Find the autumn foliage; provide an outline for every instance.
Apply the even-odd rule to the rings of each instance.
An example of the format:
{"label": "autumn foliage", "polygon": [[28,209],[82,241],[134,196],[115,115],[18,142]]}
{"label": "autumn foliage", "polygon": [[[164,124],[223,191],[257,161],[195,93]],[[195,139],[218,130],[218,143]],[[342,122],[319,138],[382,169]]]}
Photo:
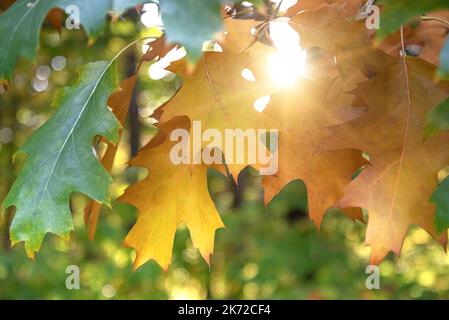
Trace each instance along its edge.
{"label": "autumn foliage", "polygon": [[[148,176],[127,189],[119,200],[135,206],[140,214],[123,243],[136,250],[135,268],[154,258],[166,270],[170,264],[176,227],[181,223],[187,224],[194,245],[209,264],[213,253],[215,231],[224,226],[208,190],[207,173],[209,169],[217,170],[236,182],[241,171],[250,165],[258,171],[260,164],[172,164],[169,153],[175,143],[169,133],[177,129],[191,130],[193,121],[201,121],[203,129],[215,129],[222,133],[227,129],[278,129],[278,170],[276,174],[264,176],[261,185],[266,206],[291,181],[299,179],[307,185],[309,217],[318,228],[330,208],[339,208],[351,219],[366,222],[366,242],[371,248],[371,263],[378,264],[391,251],[398,255],[411,224],[423,228],[445,247],[447,243],[449,184],[444,170],[449,164],[449,102],[449,88],[444,50],[449,24],[425,18],[413,28],[409,23],[428,11],[444,20],[448,15],[442,0],[400,18],[404,20],[396,26],[386,20],[384,29],[377,33],[366,28],[365,20],[355,19],[364,4],[358,0],[300,1],[286,12],[264,12],[263,6],[252,7],[253,16],[242,18],[243,12],[225,10],[221,1],[211,1],[215,5],[207,8],[220,17],[222,29],[199,34],[201,42],[212,39],[221,50],[204,50],[198,54],[197,40],[187,44],[175,25],[171,25],[173,11],[167,21],[166,34],[158,39],[144,40],[149,46],[140,63],[153,63],[184,44],[188,55],[166,67],[184,81],[177,93],[153,113],[158,132],[129,164],[148,169]],[[79,80],[54,100],[58,109],[50,120],[35,132],[21,150],[27,155],[26,163],[2,206],[6,208],[14,206],[16,211],[11,228],[11,239],[15,242],[24,241],[28,255],[33,258],[48,231],[67,239],[73,227],[69,204],[70,193],[78,191],[94,199],[85,210],[86,223],[90,223],[90,237],[94,236],[101,205],[110,203],[109,188],[115,152],[137,77],[133,76],[116,85],[110,61],[88,64],[79,72]],[[267,71],[267,63],[276,50],[270,37],[270,23],[284,19],[299,34],[301,48],[307,51],[307,64],[303,73],[286,85],[280,85]],[[95,158],[91,151],[92,141],[97,135],[108,141],[106,153]],[[402,1],[381,1],[382,14],[391,15]],[[253,108],[254,102],[265,95],[271,97],[262,112]],[[11,48],[10,62],[20,55],[30,56],[33,48],[13,53],[20,48]],[[161,0],[162,18],[165,6],[172,8],[180,1]],[[10,65],[0,68],[0,75],[7,79],[12,71]],[[8,10],[0,18],[0,31],[5,31],[8,15]],[[242,70],[249,70],[255,79],[248,80],[242,76]],[[45,143],[49,136],[56,136],[52,144]],[[411,52],[415,45],[420,47],[420,52]],[[215,150],[226,158],[226,150]],[[46,16],[49,7],[43,10],[42,19]],[[208,149],[208,142],[200,146]]]}

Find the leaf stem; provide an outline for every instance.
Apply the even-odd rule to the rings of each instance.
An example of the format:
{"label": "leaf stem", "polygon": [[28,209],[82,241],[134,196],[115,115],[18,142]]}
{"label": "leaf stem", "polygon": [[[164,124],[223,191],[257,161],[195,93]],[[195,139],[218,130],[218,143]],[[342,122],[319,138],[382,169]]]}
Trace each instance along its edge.
{"label": "leaf stem", "polygon": [[141,41],[147,40],[148,39],[155,38],[153,37],[145,37],[143,38],[137,39],[131,42],[121,49],[110,61],[106,69],[108,69],[113,62],[128,49],[132,46]]}
{"label": "leaf stem", "polygon": [[430,16],[421,16],[420,19],[424,21],[436,21],[440,22],[444,24],[449,28],[449,21],[445,19],[440,17]]}
{"label": "leaf stem", "polygon": [[407,55],[405,48],[404,34],[403,27],[401,24],[400,34],[401,40],[402,55],[405,56]]}

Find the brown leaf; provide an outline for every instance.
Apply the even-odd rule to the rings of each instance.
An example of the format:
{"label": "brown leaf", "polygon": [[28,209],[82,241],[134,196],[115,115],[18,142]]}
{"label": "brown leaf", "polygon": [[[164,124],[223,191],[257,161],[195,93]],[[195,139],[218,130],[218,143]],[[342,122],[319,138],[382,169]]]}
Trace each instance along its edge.
{"label": "brown leaf", "polygon": [[343,77],[348,77],[357,70],[361,70],[365,76],[370,77],[380,72],[395,61],[379,49],[374,49],[370,38],[370,34],[366,28],[363,21],[354,21],[354,17],[348,17],[348,11],[346,3],[337,3],[315,10],[302,12],[292,17],[290,21],[291,26],[300,34],[301,40],[300,45],[304,48],[319,47],[335,55],[337,64]]}
{"label": "brown leaf", "polygon": [[[343,194],[346,186],[351,182],[353,174],[366,163],[362,156],[361,152],[353,149],[332,151],[319,151],[318,146],[326,135],[328,127],[354,119],[360,114],[360,110],[351,107],[350,101],[352,97],[345,97],[340,94],[332,96],[332,100],[327,100],[328,93],[332,93],[330,81],[315,81],[300,79],[297,85],[290,90],[274,95],[266,110],[268,115],[281,120],[282,127],[279,133],[279,169],[276,175],[263,177],[263,185],[265,192],[265,204],[269,203],[274,196],[280,192],[283,187],[293,180],[298,179],[303,180],[307,188],[308,197],[309,215],[318,228],[326,212],[329,208],[333,207]],[[362,219],[360,210],[356,209],[349,212],[351,218]]]}
{"label": "brown leaf", "polygon": [[372,80],[361,84],[352,92],[364,100],[369,108],[367,113],[352,122],[335,128],[326,143],[330,148],[355,148],[368,153],[371,165],[366,167],[361,173],[348,187],[338,206],[343,207],[360,207],[368,209],[369,219],[367,229],[366,241],[371,247],[371,263],[379,263],[390,250],[399,255],[405,235],[412,224],[420,226],[446,244],[446,237],[437,235],[435,231],[434,221],[435,207],[428,200],[438,184],[437,172],[449,164],[448,133],[426,140],[422,139],[427,112],[446,97],[446,93],[432,82],[435,68],[427,62],[412,58],[402,58],[385,72],[377,76]]}
{"label": "brown leaf", "polygon": [[223,51],[229,53],[240,53],[244,52],[255,56],[267,54],[274,51],[274,48],[262,43],[262,37],[266,36],[264,33],[267,25],[265,21],[247,20],[243,20],[228,18],[224,19],[224,26],[225,32],[217,36],[217,40],[223,48]]}
{"label": "brown leaf", "polygon": [[0,3],[0,9],[5,10],[9,8],[15,1],[16,0],[2,0]]}
{"label": "brown leaf", "polygon": [[150,47],[148,51],[142,56],[141,60],[144,61],[151,61],[157,58],[159,58],[165,56],[166,54],[177,46],[176,44],[169,44],[167,43],[164,35],[162,35],[162,36],[148,43]]}

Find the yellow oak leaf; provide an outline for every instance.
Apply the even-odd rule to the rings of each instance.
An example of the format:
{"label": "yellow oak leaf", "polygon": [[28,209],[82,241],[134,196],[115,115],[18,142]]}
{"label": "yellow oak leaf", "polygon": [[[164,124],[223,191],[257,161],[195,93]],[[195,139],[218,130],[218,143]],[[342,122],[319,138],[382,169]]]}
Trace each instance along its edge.
{"label": "yellow oak leaf", "polygon": [[[173,49],[176,45],[166,43],[164,35],[148,43],[149,47],[146,53],[142,56],[134,74],[121,82],[119,88],[109,96],[107,103],[120,123],[122,127],[119,131],[119,135],[121,138],[127,117],[134,90],[137,80],[137,75],[144,61],[150,61],[163,56]],[[94,240],[97,225],[101,209],[101,204],[95,201],[91,201],[86,207],[84,211],[84,217],[85,223],[88,227],[89,239]],[[106,150],[101,159],[101,163],[108,172],[112,171],[113,166],[118,146],[109,142],[104,139],[100,139],[100,142],[106,142]]]}
{"label": "yellow oak leaf", "polygon": [[181,129],[190,130],[190,120],[186,117],[177,117],[159,126],[160,132],[139,153],[131,162],[132,166],[144,167],[148,169],[148,177],[128,188],[119,200],[129,203],[136,207],[139,211],[138,219],[125,239],[125,245],[136,249],[135,269],[151,259],[155,260],[166,271],[171,262],[173,243],[177,226],[182,223],[186,224],[190,232],[194,247],[198,248],[203,258],[210,264],[210,256],[213,252],[215,231],[224,226],[211,198],[207,186],[207,166],[202,164],[196,165],[173,164],[170,158],[170,151],[177,142],[170,141],[169,136],[173,129]]}
{"label": "yellow oak leaf", "polygon": [[[226,130],[231,129],[238,129],[244,132],[248,129],[254,130],[275,128],[279,126],[278,121],[255,109],[254,104],[258,98],[270,94],[273,90],[273,83],[262,76],[258,80],[258,75],[266,74],[265,60],[256,58],[246,53],[240,54],[221,52],[205,52],[191,76],[186,75],[184,60],[172,64],[169,69],[178,74],[184,75],[184,82],[177,94],[156,112],[155,116],[162,124],[177,116],[187,116],[190,120],[201,124],[201,134],[208,129],[216,130],[222,137],[226,137]],[[230,172],[235,180],[240,171],[250,163],[237,163],[235,157],[233,162],[227,163]],[[241,75],[244,69],[250,70],[255,77],[255,81],[246,79]],[[203,141],[201,146],[207,148],[219,148],[219,145],[213,146],[213,142]],[[248,150],[247,146],[248,142],[245,138],[243,150]]]}

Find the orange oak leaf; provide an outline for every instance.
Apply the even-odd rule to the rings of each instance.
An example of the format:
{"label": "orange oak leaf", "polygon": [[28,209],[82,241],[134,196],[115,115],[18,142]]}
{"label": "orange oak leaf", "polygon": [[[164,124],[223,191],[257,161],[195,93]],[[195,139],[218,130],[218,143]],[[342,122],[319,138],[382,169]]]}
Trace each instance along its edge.
{"label": "orange oak leaf", "polygon": [[334,54],[338,66],[343,77],[350,77],[356,70],[360,70],[365,76],[370,77],[380,72],[395,61],[379,49],[374,49],[372,44],[370,32],[367,29],[363,21],[355,21],[352,8],[353,4],[350,2],[340,2],[333,4],[314,10],[301,12],[291,18],[290,23],[293,28],[299,33],[301,40],[300,44],[304,48],[318,47]]}
{"label": "orange oak leaf", "polygon": [[327,6],[329,4],[327,1],[323,0],[303,0],[299,1],[288,9],[285,14],[285,16],[290,17],[295,15],[300,12],[308,10],[312,10],[319,9],[319,8]]}
{"label": "orange oak leaf", "polygon": [[223,48],[223,52],[236,53],[240,53],[244,52],[255,56],[267,54],[269,51],[274,50],[269,46],[264,44],[259,41],[255,41],[257,38],[256,30],[263,27],[264,21],[260,21],[248,19],[234,19],[230,17],[224,18],[224,27],[225,33],[222,33],[217,36],[217,40]]}
{"label": "orange oak leaf", "polygon": [[442,101],[447,95],[443,89],[435,85],[432,81],[435,69],[430,63],[414,58],[405,57],[397,60],[396,64],[370,81],[360,84],[352,93],[364,100],[369,107],[367,113],[347,124],[335,127],[325,144],[332,148],[354,148],[364,151],[369,155],[370,163],[348,187],[344,195],[337,205],[341,207],[360,207],[368,209],[369,219],[367,227],[366,241],[371,247],[371,263],[378,264],[390,250],[399,255],[405,235],[411,225],[418,225],[440,240],[441,244],[446,245],[446,235],[437,235],[434,224],[435,206],[428,201],[438,184],[437,173],[449,163],[449,134],[443,134],[427,140],[423,139],[423,130],[427,113],[432,107]]}
{"label": "orange oak leaf", "polygon": [[317,9],[325,7],[329,5],[340,3],[345,3],[345,14],[348,16],[355,16],[362,6],[362,4],[365,2],[361,0],[303,0],[299,1],[288,9],[285,15],[291,17],[302,11],[308,11]]}
{"label": "orange oak leaf", "polygon": [[[327,210],[335,205],[343,194],[346,186],[351,182],[353,174],[366,163],[360,151],[352,149],[332,151],[319,151],[318,146],[326,136],[328,127],[346,122],[360,116],[361,109],[351,107],[351,96],[342,94],[332,95],[334,85],[340,86],[340,84],[329,81],[300,79],[294,88],[272,96],[271,100],[266,109],[267,114],[281,120],[282,128],[279,132],[279,168],[277,174],[263,177],[262,181],[265,193],[265,204],[269,203],[274,196],[280,192],[283,187],[293,180],[302,179],[307,188],[308,197],[309,215],[318,228]],[[362,212],[358,209],[348,210],[348,215],[354,219],[363,220]]]}
{"label": "orange oak leaf", "polygon": [[186,224],[190,231],[194,247],[198,248],[203,258],[210,264],[210,256],[213,252],[215,231],[224,226],[211,198],[207,186],[207,166],[202,164],[198,165],[174,165],[170,159],[170,152],[176,142],[170,141],[169,136],[172,130],[182,128],[190,131],[190,120],[186,117],[178,117],[158,126],[160,132],[139,153],[131,162],[132,166],[144,167],[148,169],[148,176],[143,180],[128,188],[119,200],[129,203],[136,207],[139,211],[138,219],[125,239],[125,245],[136,250],[135,268],[139,267],[147,261],[153,259],[166,271],[171,262],[174,237],[177,226],[182,223]]}

